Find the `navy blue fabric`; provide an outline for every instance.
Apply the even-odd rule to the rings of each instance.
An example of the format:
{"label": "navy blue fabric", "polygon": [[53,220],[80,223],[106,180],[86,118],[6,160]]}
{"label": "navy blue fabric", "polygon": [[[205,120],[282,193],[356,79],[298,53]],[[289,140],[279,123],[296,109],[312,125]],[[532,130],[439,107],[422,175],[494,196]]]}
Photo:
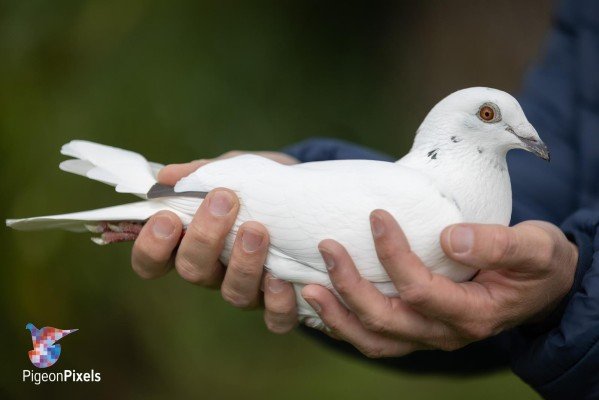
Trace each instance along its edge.
{"label": "navy blue fabric", "polygon": [[283,151],[303,162],[345,159],[367,159],[389,161],[394,161],[391,156],[351,143],[337,139],[321,138],[312,138],[285,148]]}
{"label": "navy blue fabric", "polygon": [[[512,223],[533,219],[542,219],[558,225],[579,248],[579,260],[574,284],[571,291],[561,305],[550,317],[538,324],[519,327],[492,338],[451,353],[436,351],[420,352],[401,358],[377,361],[381,364],[414,372],[442,372],[450,374],[468,374],[487,371],[510,365],[513,371],[544,397],[550,399],[599,399],[599,180],[597,176],[599,169],[599,0],[567,0],[560,3],[541,59],[527,75],[519,100],[527,116],[551,150],[552,161],[547,165],[526,152],[512,151],[508,156],[514,203]],[[303,162],[334,159],[355,159],[359,158],[387,160],[391,157],[343,141],[328,139],[311,139],[289,147],[285,151]],[[306,330],[311,335],[353,354],[358,354],[347,346],[334,343],[312,330]]]}

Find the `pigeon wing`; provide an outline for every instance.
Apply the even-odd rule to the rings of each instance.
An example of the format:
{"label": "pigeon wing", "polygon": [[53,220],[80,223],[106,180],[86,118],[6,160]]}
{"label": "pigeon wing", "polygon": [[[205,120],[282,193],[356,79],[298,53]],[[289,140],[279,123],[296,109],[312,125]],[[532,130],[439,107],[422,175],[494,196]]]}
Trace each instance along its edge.
{"label": "pigeon wing", "polygon": [[[284,256],[312,269],[326,273],[326,267],[317,249],[318,244],[322,239],[333,238],[343,244],[354,259],[364,277],[375,282],[388,282],[389,278],[377,257],[369,224],[369,215],[372,210],[380,208],[391,212],[401,225],[413,249],[432,270],[447,275],[456,280],[468,279],[473,273],[472,269],[459,266],[445,258],[439,244],[439,234],[445,226],[462,221],[461,213],[451,198],[441,192],[431,179],[417,171],[394,163],[363,160],[331,161],[285,166],[255,155],[245,155],[208,164],[176,184],[175,191],[208,191],[218,187],[226,187],[235,191],[240,198],[241,208],[236,226],[248,220],[255,220],[264,224],[269,231],[272,247]],[[275,273],[284,278],[284,271],[276,271],[276,265],[268,265]]]}
{"label": "pigeon wing", "polygon": [[[143,201],[110,207],[86,211],[64,214],[6,220],[6,225],[14,229],[26,231],[34,230],[58,228],[75,232],[84,232],[87,230],[85,225],[91,222],[102,221],[145,221],[157,212],[163,210],[168,209],[176,213],[185,224],[190,223],[192,213],[187,215],[185,206],[190,202],[187,199],[175,200],[166,203],[160,199]],[[183,206],[177,206],[180,202]],[[186,208],[192,209],[192,206]]]}

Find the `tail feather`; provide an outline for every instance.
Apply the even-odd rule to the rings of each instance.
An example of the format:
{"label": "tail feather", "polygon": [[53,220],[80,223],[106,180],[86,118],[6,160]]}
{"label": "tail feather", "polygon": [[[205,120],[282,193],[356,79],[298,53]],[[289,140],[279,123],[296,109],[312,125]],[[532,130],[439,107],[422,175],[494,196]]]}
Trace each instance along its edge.
{"label": "tail feather", "polygon": [[114,186],[118,185],[119,178],[116,177],[104,169],[95,166],[88,161],[76,159],[64,160],[59,164],[59,168],[64,171],[76,174],[110,185]]}
{"label": "tail feather", "polygon": [[[147,161],[142,155],[130,151],[86,141],[74,140],[62,146],[61,153],[75,158],[61,162],[60,166],[62,170],[87,177],[116,187],[116,192],[131,193],[146,199],[147,194],[157,181],[156,176],[163,165]],[[84,232],[99,223],[125,221],[145,221],[157,212],[163,210],[168,210],[174,212],[186,226],[191,222],[191,217],[201,200],[193,198],[183,200],[172,198],[166,199],[153,199],[111,207],[65,214],[6,220],[6,225],[14,229],[27,231],[56,228],[78,232]]]}
{"label": "tail feather", "polygon": [[61,153],[76,158],[62,162],[59,166],[62,170],[84,176],[116,187],[117,192],[134,194],[144,198],[149,189],[156,183],[156,173],[162,166],[158,164],[149,162],[140,154],[130,151],[86,141],[74,140],[62,146]]}
{"label": "tail feather", "polygon": [[87,231],[86,225],[92,222],[117,221],[145,221],[158,211],[165,210],[171,211],[178,215],[182,222],[186,225],[191,221],[191,217],[171,207],[159,200],[149,200],[93,210],[65,214],[6,220],[6,225],[14,229],[26,231],[58,228],[76,232],[83,232]]}

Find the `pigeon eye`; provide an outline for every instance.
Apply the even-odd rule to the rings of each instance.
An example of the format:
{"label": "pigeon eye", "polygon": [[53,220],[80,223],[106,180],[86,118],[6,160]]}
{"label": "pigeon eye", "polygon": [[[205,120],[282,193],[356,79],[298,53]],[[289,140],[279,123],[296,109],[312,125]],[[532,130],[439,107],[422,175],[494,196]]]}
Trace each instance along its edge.
{"label": "pigeon eye", "polygon": [[496,122],[500,120],[501,118],[499,111],[492,104],[484,103],[480,108],[478,113],[478,117],[484,122]]}
{"label": "pigeon eye", "polygon": [[494,117],[494,110],[489,106],[484,106],[480,109],[479,113],[480,117],[485,121],[489,121],[493,119]]}

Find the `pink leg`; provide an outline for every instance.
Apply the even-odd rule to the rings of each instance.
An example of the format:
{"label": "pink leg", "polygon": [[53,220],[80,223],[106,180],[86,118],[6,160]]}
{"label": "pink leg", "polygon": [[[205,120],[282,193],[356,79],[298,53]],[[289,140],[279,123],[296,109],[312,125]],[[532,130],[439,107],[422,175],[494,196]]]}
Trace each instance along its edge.
{"label": "pink leg", "polygon": [[[102,221],[97,223],[86,225],[86,227],[90,232],[102,234],[98,237],[92,237],[91,240],[98,245],[103,245],[136,240],[143,227],[146,222],[130,221]],[[185,234],[185,229],[183,229],[181,237]]]}

